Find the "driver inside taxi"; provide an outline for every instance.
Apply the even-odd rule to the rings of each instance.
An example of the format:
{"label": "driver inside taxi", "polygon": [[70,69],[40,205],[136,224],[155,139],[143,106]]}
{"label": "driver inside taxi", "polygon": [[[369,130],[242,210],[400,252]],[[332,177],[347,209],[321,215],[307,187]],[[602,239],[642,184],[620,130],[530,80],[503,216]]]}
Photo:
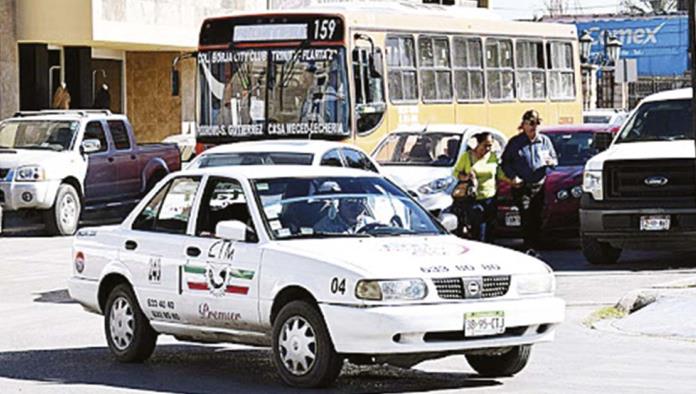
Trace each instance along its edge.
{"label": "driver inside taxi", "polygon": [[314,226],[315,233],[354,233],[358,229],[366,224],[367,216],[367,208],[363,198],[356,198],[348,197],[346,198],[337,198],[326,201],[326,205],[322,209],[323,214],[321,218]]}

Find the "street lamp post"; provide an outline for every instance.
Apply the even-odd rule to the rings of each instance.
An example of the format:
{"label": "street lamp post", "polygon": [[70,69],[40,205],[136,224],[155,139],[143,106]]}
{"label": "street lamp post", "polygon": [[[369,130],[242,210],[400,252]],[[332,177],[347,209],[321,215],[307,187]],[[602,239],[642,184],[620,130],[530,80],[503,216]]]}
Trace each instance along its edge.
{"label": "street lamp post", "polygon": [[[614,74],[616,66],[619,64],[622,44],[614,35],[605,30],[601,33],[601,37],[603,45],[603,53],[592,55],[591,48],[594,41],[589,31],[585,30],[579,39],[581,60],[583,64],[583,69],[587,70],[588,89],[591,90],[591,81],[593,77],[595,69],[599,68],[602,72],[602,100],[606,106],[607,96],[611,97],[612,107],[614,99]],[[585,107],[589,109],[592,105],[591,100],[586,99]]]}

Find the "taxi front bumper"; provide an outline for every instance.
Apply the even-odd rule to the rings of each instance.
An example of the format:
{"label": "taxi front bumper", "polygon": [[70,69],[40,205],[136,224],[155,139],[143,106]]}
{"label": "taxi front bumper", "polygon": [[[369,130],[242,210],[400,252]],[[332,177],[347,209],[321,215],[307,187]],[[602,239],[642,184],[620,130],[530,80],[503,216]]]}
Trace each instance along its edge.
{"label": "taxi front bumper", "polygon": [[[467,351],[523,345],[553,340],[556,327],[564,320],[565,310],[565,302],[558,297],[546,296],[506,300],[481,300],[468,302],[372,307],[363,307],[329,304],[320,305],[335,348],[338,353],[365,354],[376,355],[442,352],[463,353]],[[471,312],[492,312],[499,311],[504,312],[506,330],[504,334],[485,337],[464,337],[464,314]]]}

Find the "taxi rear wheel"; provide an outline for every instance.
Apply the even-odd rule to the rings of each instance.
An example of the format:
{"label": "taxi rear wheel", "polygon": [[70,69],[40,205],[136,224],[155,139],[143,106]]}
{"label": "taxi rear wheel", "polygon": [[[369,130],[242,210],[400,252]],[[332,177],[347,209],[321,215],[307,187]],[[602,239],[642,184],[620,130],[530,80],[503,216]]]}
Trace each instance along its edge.
{"label": "taxi rear wheel", "polygon": [[322,316],[316,308],[304,301],[293,301],[283,307],[274,322],[272,334],[273,344],[273,361],[282,380],[290,386],[305,388],[325,387],[332,384],[341,371],[343,359],[335,350]]}
{"label": "taxi rear wheel", "polygon": [[491,355],[476,354],[466,355],[466,358],[471,367],[482,376],[490,377],[509,376],[515,375],[519,372],[527,365],[531,352],[531,345],[516,346],[503,353]]}
{"label": "taxi rear wheel", "polygon": [[125,284],[120,284],[111,291],[107,300],[104,317],[105,333],[109,349],[118,361],[128,363],[144,361],[150,357],[156,347],[157,334],[151,327],[149,322],[138,305],[137,300],[131,288]]}

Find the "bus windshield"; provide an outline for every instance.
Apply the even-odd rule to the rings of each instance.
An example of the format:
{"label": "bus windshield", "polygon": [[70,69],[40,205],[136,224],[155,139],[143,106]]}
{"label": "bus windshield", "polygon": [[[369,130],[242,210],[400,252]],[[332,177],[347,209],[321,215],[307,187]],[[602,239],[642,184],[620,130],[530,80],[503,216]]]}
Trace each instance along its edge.
{"label": "bus windshield", "polygon": [[296,48],[282,49],[252,49],[199,52],[200,94],[200,127],[199,136],[231,141],[252,138],[320,135],[326,137],[344,138],[350,135],[348,89],[345,48],[339,47],[308,47],[306,43]]}

